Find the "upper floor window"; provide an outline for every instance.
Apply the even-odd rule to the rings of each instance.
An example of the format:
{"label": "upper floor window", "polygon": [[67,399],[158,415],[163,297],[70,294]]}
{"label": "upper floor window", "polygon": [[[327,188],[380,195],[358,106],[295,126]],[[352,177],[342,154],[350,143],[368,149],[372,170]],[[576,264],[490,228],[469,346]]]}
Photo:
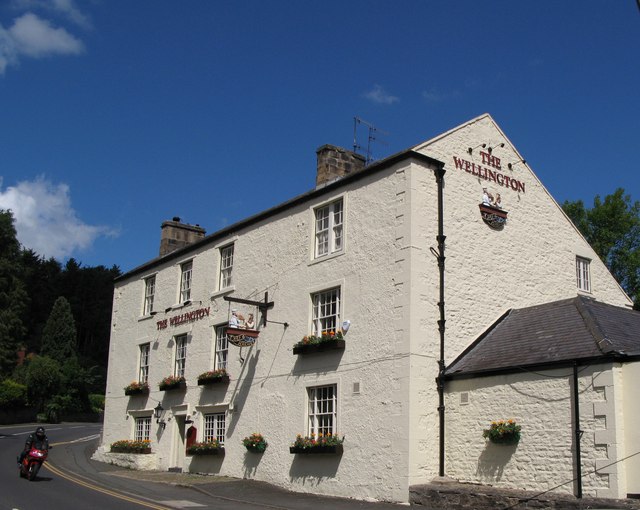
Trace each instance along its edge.
{"label": "upper floor window", "polygon": [[340,288],[333,289],[313,294],[312,299],[313,314],[312,319],[312,331],[313,335],[320,336],[325,332],[336,331],[340,320]]}
{"label": "upper floor window", "polygon": [[337,389],[336,385],[330,385],[328,386],[313,387],[308,389],[308,434],[323,435],[335,435],[337,432]]}
{"label": "upper floor window", "polygon": [[156,278],[154,274],[154,276],[149,277],[144,280],[145,284],[144,308],[143,313],[145,315],[149,315],[153,312],[155,289]]}
{"label": "upper floor window", "polygon": [[221,446],[224,446],[226,430],[226,420],[225,413],[204,414],[204,427],[203,442],[210,442],[216,438]]}
{"label": "upper floor window", "polygon": [[590,271],[590,260],[585,258],[580,257],[576,257],[576,272],[577,286],[578,290],[587,292],[591,292]]}
{"label": "upper floor window", "polygon": [[175,338],[176,345],[175,358],[175,362],[174,375],[177,377],[184,377],[185,373],[187,350],[187,335],[183,334]]}
{"label": "upper floor window", "polygon": [[316,258],[340,251],[343,249],[343,200],[339,199],[327,205],[320,207],[315,210],[315,256]]}
{"label": "upper floor window", "polygon": [[221,257],[220,268],[220,273],[219,288],[224,289],[232,286],[232,275],[234,252],[234,245],[232,244],[225,247],[221,248],[220,253]]}
{"label": "upper floor window", "polygon": [[150,436],[151,420],[151,416],[135,418],[135,423],[134,440],[138,441],[142,441],[149,440]]}
{"label": "upper floor window", "polygon": [[216,341],[215,348],[215,356],[214,369],[227,369],[228,353],[228,341],[226,333],[226,325],[223,326],[219,326],[215,328]]}
{"label": "upper floor window", "polygon": [[140,383],[147,383],[149,374],[150,349],[150,345],[151,344],[148,343],[140,345],[139,362],[139,374],[138,379]]}
{"label": "upper floor window", "polygon": [[193,262],[189,261],[181,265],[181,269],[180,302],[184,302],[191,299],[192,274],[193,266]]}

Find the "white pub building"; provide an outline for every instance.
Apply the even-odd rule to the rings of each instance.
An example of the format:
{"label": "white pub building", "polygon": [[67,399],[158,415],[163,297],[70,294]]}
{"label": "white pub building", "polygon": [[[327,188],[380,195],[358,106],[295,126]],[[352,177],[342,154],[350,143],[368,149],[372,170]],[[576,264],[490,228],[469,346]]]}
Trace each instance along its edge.
{"label": "white pub building", "polygon": [[[265,481],[291,490],[364,499],[408,502],[410,486],[443,477],[502,487],[612,498],[640,495],[640,434],[640,402],[635,392],[640,382],[640,315],[610,273],[491,117],[485,114],[426,142],[365,167],[363,157],[330,145],[319,148],[316,189],[212,234],[176,219],[163,223],[161,255],[117,278],[115,288],[103,441],[94,458],[139,468],[209,473]],[[513,420],[520,428],[519,439],[502,444],[482,434],[500,420]],[[111,444],[122,440],[149,441],[150,453],[111,453]],[[256,432],[269,444],[263,452],[250,451],[242,441]],[[203,456],[193,446],[216,446]]]}

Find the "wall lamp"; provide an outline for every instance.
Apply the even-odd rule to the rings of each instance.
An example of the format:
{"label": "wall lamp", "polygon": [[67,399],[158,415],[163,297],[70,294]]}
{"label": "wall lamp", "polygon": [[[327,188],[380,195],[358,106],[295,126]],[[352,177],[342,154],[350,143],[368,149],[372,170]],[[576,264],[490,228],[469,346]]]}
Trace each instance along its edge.
{"label": "wall lamp", "polygon": [[490,155],[494,149],[498,147],[502,147],[501,148],[505,146],[505,143],[500,143],[493,147],[488,147],[487,150]]}
{"label": "wall lamp", "polygon": [[510,170],[513,169],[514,166],[521,163],[526,164],[526,160],[523,159],[518,161],[517,162],[512,164],[513,163],[508,163],[508,165],[507,165]]}
{"label": "wall lamp", "polygon": [[475,147],[469,147],[468,150],[467,150],[469,154],[472,154],[473,150],[478,148],[479,147],[486,148],[487,146],[487,144],[485,143],[481,144],[480,144]]}
{"label": "wall lamp", "polygon": [[163,420],[164,411],[165,411],[163,407],[159,401],[158,404],[154,409],[154,416],[156,419],[157,424],[163,429],[166,427],[166,423],[164,419]]}

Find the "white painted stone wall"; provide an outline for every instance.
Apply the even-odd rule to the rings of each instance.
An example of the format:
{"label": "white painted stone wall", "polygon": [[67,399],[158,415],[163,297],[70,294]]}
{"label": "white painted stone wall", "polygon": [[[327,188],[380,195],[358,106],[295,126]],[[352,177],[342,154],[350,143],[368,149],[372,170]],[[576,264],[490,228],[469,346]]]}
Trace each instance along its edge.
{"label": "white painted stone wall", "polygon": [[619,418],[623,425],[624,429],[624,451],[620,452],[620,457],[625,459],[624,464],[626,475],[626,492],[629,494],[640,495],[640,451],[640,433],[638,433],[638,424],[640,424],[640,400],[637,393],[640,386],[640,363],[636,362],[623,365],[621,372],[623,376],[623,386],[624,416]]}
{"label": "white painted stone wall", "polygon": [[[489,116],[485,115],[415,148],[420,152],[445,162],[444,232],[446,237],[445,309],[446,313],[445,359],[447,366],[475,339],[509,309],[520,308],[571,297],[577,294],[575,263],[576,255],[591,259],[592,298],[620,306],[630,306],[631,302],[590,247],[566,217],[561,209],[526,165],[517,162],[523,159]],[[414,254],[412,288],[409,299],[414,313],[411,320],[412,362],[416,370],[411,373],[412,418],[410,422],[413,450],[410,467],[410,483],[423,483],[438,473],[438,405],[435,381],[439,354],[437,264],[428,248],[437,246],[435,216],[435,179],[428,172],[417,172],[413,186],[409,243]],[[491,153],[501,159],[502,173],[525,183],[524,194],[502,187],[455,167],[453,156],[482,165],[479,146],[482,142],[495,146],[504,142],[504,147],[498,147]],[[508,213],[507,225],[500,231],[492,230],[481,219],[479,211],[484,186],[494,195],[500,192],[503,207]],[[513,171],[507,168],[509,162],[513,163]]]}
{"label": "white painted stone wall", "polygon": [[[461,380],[449,382],[447,396],[446,457],[447,475],[464,481],[536,491],[554,490],[571,494],[576,494],[574,461],[575,451],[572,417],[573,412],[572,367],[559,369]],[[580,428],[584,432],[581,442],[581,452],[584,496],[603,497],[627,497],[625,492],[612,477],[618,477],[622,465],[612,466],[605,470],[594,472],[598,467],[614,463],[618,459],[610,450],[608,459],[604,437],[614,438],[616,434],[615,420],[601,409],[608,407],[613,411],[615,398],[610,384],[615,370],[605,365],[579,367]],[[496,445],[484,439],[482,433],[492,421],[514,419],[522,428],[519,445]]]}
{"label": "white painted stone wall", "polygon": [[[436,378],[438,353],[438,264],[429,247],[437,247],[436,182],[432,171],[419,159],[411,158],[303,203],[207,245],[118,282],[115,295],[105,418],[104,445],[133,436],[134,416],[150,414],[159,401],[166,410],[166,430],[152,422],[152,445],[161,470],[175,466],[267,481],[295,490],[359,498],[407,501],[409,484],[430,481],[438,472],[438,443]],[[524,194],[503,190],[503,207],[509,211],[509,222],[503,231],[493,231],[481,221],[478,209],[483,183],[453,166],[452,156],[471,157],[465,151],[481,142],[505,140],[504,163],[517,153],[488,117],[483,117],[418,150],[447,163],[445,194],[447,359],[448,363],[506,310],[576,295],[575,253],[592,258],[593,297],[615,304],[628,304],[626,297],[530,171],[520,164],[516,173],[528,185]],[[213,367],[215,326],[228,321],[228,305],[217,287],[220,247],[234,241],[233,297],[262,300],[266,290],[275,304],[268,319],[290,323],[288,328],[272,323],[262,330],[256,347],[243,351],[244,365],[240,363],[238,349],[230,345],[230,385],[207,390],[196,385],[197,375]],[[288,447],[297,434],[306,433],[306,387],[336,383],[338,387],[338,428],[345,438],[343,457],[290,455]],[[352,320],[345,351],[309,357],[292,356],[292,346],[310,331],[312,292],[341,286],[341,318]],[[191,459],[183,456],[184,417],[191,416],[202,434],[202,410],[228,410],[226,452],[223,458]],[[313,262],[313,208],[342,196],[345,204],[345,246],[343,254]],[[174,336],[188,332],[187,392],[158,392],[157,382],[173,372]],[[137,377],[139,344],[151,342],[150,396],[124,397],[123,387]],[[192,305],[163,312],[177,303],[181,262],[193,259]],[[210,308],[207,318],[158,331],[156,321],[201,308]],[[156,317],[141,317],[145,276],[156,274]],[[254,431],[263,433],[270,445],[262,457],[247,453],[240,440]]]}

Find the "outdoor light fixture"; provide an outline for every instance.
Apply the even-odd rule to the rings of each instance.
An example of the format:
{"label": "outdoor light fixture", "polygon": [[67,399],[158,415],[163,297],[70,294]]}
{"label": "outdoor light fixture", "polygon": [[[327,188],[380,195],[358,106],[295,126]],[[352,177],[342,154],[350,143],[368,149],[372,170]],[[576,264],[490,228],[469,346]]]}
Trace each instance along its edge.
{"label": "outdoor light fixture", "polygon": [[166,425],[166,423],[162,417],[164,413],[164,409],[160,402],[158,402],[158,404],[154,409],[154,416],[156,419],[157,424],[160,426],[164,429]]}
{"label": "outdoor light fixture", "polygon": [[523,159],[511,164],[513,163],[508,163],[508,165],[507,165],[510,170],[514,168],[513,167],[520,163],[526,164],[526,161]]}
{"label": "outdoor light fixture", "polygon": [[480,144],[475,147],[469,147],[468,149],[468,153],[471,154],[472,154],[473,150],[479,147],[486,148],[487,144],[485,143],[481,144]]}
{"label": "outdoor light fixture", "polygon": [[496,147],[501,147],[501,148],[505,146],[504,142],[499,144],[493,147],[488,147],[487,150],[489,154],[491,154],[493,149],[498,148]]}
{"label": "outdoor light fixture", "polygon": [[350,327],[351,321],[349,320],[344,320],[342,324],[342,331],[343,335],[346,335]]}

